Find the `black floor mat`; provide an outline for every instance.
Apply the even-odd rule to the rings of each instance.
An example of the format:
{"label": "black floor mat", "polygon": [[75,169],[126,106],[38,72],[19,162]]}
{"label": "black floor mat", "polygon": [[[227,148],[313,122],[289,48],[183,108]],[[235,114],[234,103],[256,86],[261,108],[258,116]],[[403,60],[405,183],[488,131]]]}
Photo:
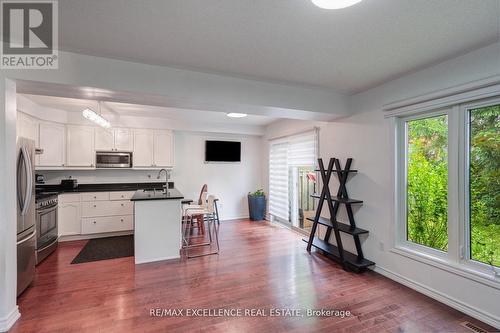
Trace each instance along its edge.
{"label": "black floor mat", "polygon": [[70,264],[78,264],[88,262],[110,259],[133,256],[134,254],[134,240],[133,235],[127,235],[125,236],[107,237],[105,238],[91,239],[74,259]]}

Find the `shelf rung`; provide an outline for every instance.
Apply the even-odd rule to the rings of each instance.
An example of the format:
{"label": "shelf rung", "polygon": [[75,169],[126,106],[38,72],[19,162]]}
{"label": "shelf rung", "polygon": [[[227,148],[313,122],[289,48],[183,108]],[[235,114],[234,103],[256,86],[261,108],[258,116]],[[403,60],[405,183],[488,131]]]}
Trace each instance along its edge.
{"label": "shelf rung", "polygon": [[[335,202],[337,202],[345,204],[359,204],[364,202],[362,200],[347,198],[340,198],[336,196],[331,196],[331,200]],[[320,195],[316,194],[312,194],[311,197],[319,199],[320,197]]]}
{"label": "shelf rung", "polygon": [[[356,173],[359,171],[357,170],[351,169],[353,170],[349,170],[346,172],[350,173]],[[321,172],[321,170],[320,169],[316,169],[313,171],[317,172]],[[346,170],[342,170],[339,172],[344,173],[347,171]],[[334,168],[333,172],[337,172],[339,171],[336,171]],[[327,171],[327,169],[324,170]]]}
{"label": "shelf rung", "polygon": [[[367,259],[363,258],[358,258],[358,256],[350,252],[344,250],[344,259],[346,264],[347,264],[356,270],[361,270],[366,268],[375,264],[375,263]],[[340,257],[339,252],[337,247],[326,242],[322,240],[317,237],[314,237],[312,245],[313,246],[329,254],[333,257],[340,261]],[[303,239],[304,242],[308,243],[308,239]]]}
{"label": "shelf rung", "polygon": [[[369,233],[369,232],[370,231],[355,227],[356,228],[354,228],[347,224],[337,221],[337,224],[339,231],[349,234],[354,235],[364,234]],[[333,229],[333,225],[329,219],[322,217],[320,217],[318,223],[328,227],[332,227]],[[307,220],[314,222],[314,218],[307,218]]]}

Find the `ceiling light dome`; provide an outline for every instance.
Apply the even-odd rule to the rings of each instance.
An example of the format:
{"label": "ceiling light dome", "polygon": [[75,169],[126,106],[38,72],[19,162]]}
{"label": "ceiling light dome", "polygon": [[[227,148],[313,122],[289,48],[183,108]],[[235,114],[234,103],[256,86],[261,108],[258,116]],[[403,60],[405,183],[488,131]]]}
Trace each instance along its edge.
{"label": "ceiling light dome", "polygon": [[243,113],[236,113],[232,112],[234,113],[227,113],[227,116],[233,118],[243,118],[247,116],[247,114]]}
{"label": "ceiling light dome", "polygon": [[361,2],[363,0],[311,0],[315,5],[321,8],[326,9],[339,9],[348,7],[356,4],[357,3]]}

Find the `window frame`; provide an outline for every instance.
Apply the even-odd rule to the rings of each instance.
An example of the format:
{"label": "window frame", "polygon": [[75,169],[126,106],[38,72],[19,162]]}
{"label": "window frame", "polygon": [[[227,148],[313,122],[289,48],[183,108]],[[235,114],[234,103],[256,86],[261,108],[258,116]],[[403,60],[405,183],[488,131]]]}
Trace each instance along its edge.
{"label": "window frame", "polygon": [[[408,122],[417,120],[424,119],[446,115],[448,119],[448,126],[449,128],[449,108],[441,108],[441,109],[413,114],[398,118],[398,131],[397,135],[398,149],[397,167],[398,171],[398,179],[397,181],[399,189],[397,197],[403,199],[399,200],[398,219],[398,224],[396,242],[396,247],[402,249],[421,253],[444,260],[448,259],[449,253],[449,244],[448,251],[443,251],[410,241],[407,238],[408,233],[407,214],[408,213],[407,196],[408,180],[407,182],[408,160]],[[450,164],[450,131],[448,128],[448,169]],[[450,237],[449,224],[450,215],[448,203],[448,243]],[[450,174],[448,170],[448,192],[449,194],[450,180],[449,182]]]}
{"label": "window frame", "polygon": [[[470,258],[469,175],[469,126],[468,119],[469,111],[477,108],[500,103],[500,95],[488,98],[460,103],[451,103],[443,107],[438,106],[434,108],[427,106],[421,109],[415,108],[394,117],[395,137],[394,135],[395,161],[395,235],[392,252],[419,261],[423,262],[496,288],[500,290],[500,268],[476,261]],[[448,121],[448,251],[446,252],[415,243],[407,240],[407,142],[407,121],[429,118],[447,114]]]}
{"label": "window frame", "polygon": [[470,269],[492,274],[497,277],[500,277],[500,267],[491,266],[485,263],[475,260],[471,258],[470,219],[470,153],[470,131],[469,114],[472,110],[484,107],[500,104],[500,97],[496,97],[474,102],[464,103],[459,107],[461,125],[463,123],[463,128],[461,140],[461,148],[459,159],[459,163],[461,174],[460,179],[465,183],[458,189],[461,191],[460,196],[463,201],[463,207],[461,207],[461,212],[463,216],[460,220],[461,224],[460,226],[461,232],[460,237],[461,249],[461,257],[460,263],[466,266]]}

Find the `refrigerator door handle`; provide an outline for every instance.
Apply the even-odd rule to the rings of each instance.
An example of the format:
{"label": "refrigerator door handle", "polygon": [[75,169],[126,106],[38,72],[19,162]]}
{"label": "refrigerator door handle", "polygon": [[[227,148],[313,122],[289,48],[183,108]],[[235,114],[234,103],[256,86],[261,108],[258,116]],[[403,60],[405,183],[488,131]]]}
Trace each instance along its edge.
{"label": "refrigerator door handle", "polygon": [[36,236],[36,231],[34,231],[31,235],[22,240],[19,241],[15,244],[20,245],[26,242]]}
{"label": "refrigerator door handle", "polygon": [[31,161],[27,150],[26,147],[22,147],[22,149],[21,149],[25,165],[26,175],[26,193],[23,207],[21,215],[25,215],[29,208],[31,203],[32,197],[33,178],[32,171]]}

